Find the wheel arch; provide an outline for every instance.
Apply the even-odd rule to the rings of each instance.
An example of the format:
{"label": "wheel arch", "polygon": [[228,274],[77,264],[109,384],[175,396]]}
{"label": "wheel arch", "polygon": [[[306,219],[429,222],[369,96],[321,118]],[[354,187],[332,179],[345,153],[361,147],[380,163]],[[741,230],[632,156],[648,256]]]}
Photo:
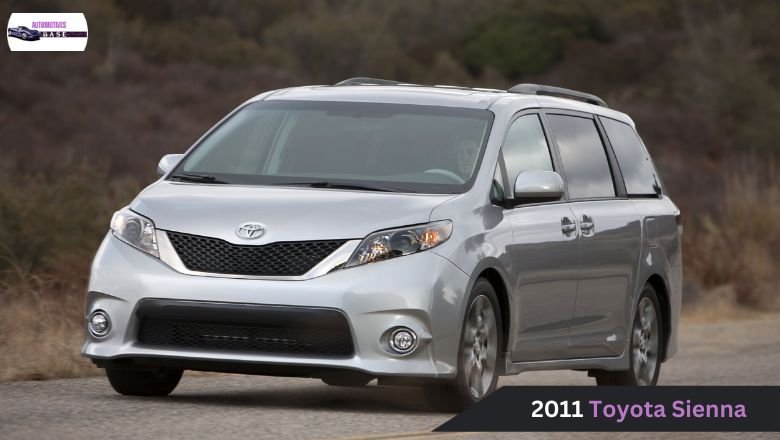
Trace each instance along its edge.
{"label": "wheel arch", "polygon": [[472,284],[471,289],[478,279],[483,278],[489,282],[495,291],[498,302],[502,325],[502,344],[501,348],[503,352],[507,352],[509,346],[509,338],[511,323],[511,308],[509,294],[508,283],[501,270],[493,266],[489,265],[487,266],[478,268],[472,278]]}
{"label": "wheel arch", "polygon": [[663,338],[661,346],[661,354],[660,358],[662,362],[666,360],[666,354],[671,334],[671,305],[669,295],[669,288],[663,277],[656,273],[649,276],[644,285],[650,285],[655,291],[661,310],[663,326]]}

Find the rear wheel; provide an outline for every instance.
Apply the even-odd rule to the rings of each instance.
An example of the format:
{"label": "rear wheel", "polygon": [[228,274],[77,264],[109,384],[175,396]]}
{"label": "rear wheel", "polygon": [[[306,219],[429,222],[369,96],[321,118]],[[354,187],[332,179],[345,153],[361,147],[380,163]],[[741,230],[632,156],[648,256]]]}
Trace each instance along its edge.
{"label": "rear wheel", "polygon": [[631,341],[629,352],[630,369],[625,371],[604,371],[594,372],[598,385],[652,386],[657,384],[660,371],[661,357],[661,345],[663,338],[663,324],[656,292],[651,285],[646,285],[641,294],[634,314]]}
{"label": "rear wheel", "polygon": [[163,368],[152,370],[136,370],[126,369],[106,368],[105,370],[108,380],[115,391],[123,395],[146,396],[165,396],[171,393],[177,386],[184,372],[180,369],[173,369]]}
{"label": "rear wheel", "polygon": [[470,296],[462,330],[458,359],[458,373],[454,380],[436,382],[425,385],[425,394],[429,405],[438,410],[451,411],[459,411],[481,400],[495,390],[498,378],[498,358],[502,340],[502,325],[497,298],[492,286],[486,279],[480,279],[475,283]]}

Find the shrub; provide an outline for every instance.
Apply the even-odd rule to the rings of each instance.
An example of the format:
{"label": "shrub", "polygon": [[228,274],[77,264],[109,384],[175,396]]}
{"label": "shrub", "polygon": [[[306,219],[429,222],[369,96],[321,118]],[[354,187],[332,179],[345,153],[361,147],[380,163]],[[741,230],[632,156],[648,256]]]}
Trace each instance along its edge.
{"label": "shrub", "polygon": [[10,172],[0,177],[0,218],[2,222],[0,229],[0,271],[11,268],[20,273],[33,273],[52,268],[53,262],[64,256],[76,260],[88,260],[107,229],[111,213],[130,199],[131,195],[139,189],[139,185],[131,180],[110,178],[107,173],[108,164],[90,164],[84,160],[66,156],[63,160],[47,169],[27,172]]}
{"label": "shrub", "polygon": [[484,66],[492,66],[498,69],[507,77],[542,73],[562,58],[567,45],[576,39],[587,39],[606,40],[608,37],[597,19],[580,5],[569,2],[533,3],[523,2],[508,9],[500,9],[483,20],[467,38],[465,49],[465,58],[467,63],[473,70],[481,71]]}
{"label": "shrub", "polygon": [[116,178],[107,174],[107,163],[92,163],[66,155],[62,161],[38,171],[21,171],[14,166],[15,160],[11,155],[4,157],[0,186],[0,381],[82,376],[96,371],[79,353],[83,335],[83,304],[91,258],[107,230],[111,212],[126,203],[140,187],[136,182],[127,178]]}
{"label": "shrub", "polygon": [[727,174],[724,180],[724,190],[721,196],[722,204],[712,213],[687,216],[684,235],[686,276],[699,282],[703,287],[711,289],[729,284],[735,290],[737,302],[749,306],[765,308],[776,308],[780,303],[776,298],[780,283],[780,272],[777,265],[780,260],[780,231],[777,226],[780,215],[780,177],[774,164],[762,166],[756,164],[742,167]]}
{"label": "shrub", "polygon": [[205,63],[223,67],[245,67],[267,63],[267,53],[254,40],[241,37],[235,25],[225,18],[219,17],[198,17],[190,21],[146,25],[136,29],[132,37],[143,54],[153,61],[162,63],[181,62],[192,62]]}

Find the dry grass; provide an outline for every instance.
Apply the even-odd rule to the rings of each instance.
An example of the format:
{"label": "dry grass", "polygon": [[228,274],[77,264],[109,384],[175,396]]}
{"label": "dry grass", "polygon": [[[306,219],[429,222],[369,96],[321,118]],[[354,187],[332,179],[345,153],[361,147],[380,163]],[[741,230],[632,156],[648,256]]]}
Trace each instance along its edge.
{"label": "dry grass", "polygon": [[[39,380],[68,377],[82,377],[99,372],[87,359],[80,357],[80,349],[83,338],[82,314],[84,309],[83,298],[83,276],[78,276],[71,282],[56,281],[52,278],[30,275],[21,271],[7,272],[5,278],[0,284],[0,362],[0,382],[16,380]],[[88,272],[79,267],[80,275]]]}
{"label": "dry grass", "polygon": [[699,300],[685,305],[681,319],[682,325],[695,324],[704,324],[716,322],[751,319],[759,319],[771,316],[776,316],[776,312],[777,308],[768,308],[764,310],[738,303],[735,289],[730,284],[713,289],[709,290],[702,296],[707,300]]}
{"label": "dry grass", "polygon": [[[713,212],[698,216],[688,212],[684,236],[685,277],[698,284],[698,289],[692,292],[694,302],[708,301],[711,296],[718,298],[718,292],[729,291],[734,304],[763,310],[780,308],[780,262],[780,179],[780,175],[773,163],[766,165],[743,166],[741,171],[728,173],[724,180],[724,187],[720,205]],[[720,299],[714,302],[724,302]]]}
{"label": "dry grass", "polygon": [[98,372],[80,353],[83,336],[83,321],[84,299],[91,258],[108,226],[107,222],[113,210],[123,205],[140,185],[127,179],[109,178],[106,172],[107,165],[90,164],[80,161],[65,161],[45,172],[26,172],[14,167],[14,156],[6,155],[1,162],[8,167],[6,174],[0,169],[0,381],[84,376]]}

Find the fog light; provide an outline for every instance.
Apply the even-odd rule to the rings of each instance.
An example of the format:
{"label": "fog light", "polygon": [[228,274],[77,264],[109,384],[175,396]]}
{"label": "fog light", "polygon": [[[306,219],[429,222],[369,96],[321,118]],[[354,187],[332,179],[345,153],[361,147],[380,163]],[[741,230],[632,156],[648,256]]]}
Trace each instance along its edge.
{"label": "fog light", "polygon": [[91,334],[96,337],[103,337],[109,332],[110,328],[110,321],[108,317],[107,313],[101,310],[97,310],[91,314],[88,320],[88,328]]}
{"label": "fog light", "polygon": [[394,330],[390,335],[389,342],[392,349],[399,354],[407,354],[413,351],[417,345],[417,335],[410,328],[401,327]]}

